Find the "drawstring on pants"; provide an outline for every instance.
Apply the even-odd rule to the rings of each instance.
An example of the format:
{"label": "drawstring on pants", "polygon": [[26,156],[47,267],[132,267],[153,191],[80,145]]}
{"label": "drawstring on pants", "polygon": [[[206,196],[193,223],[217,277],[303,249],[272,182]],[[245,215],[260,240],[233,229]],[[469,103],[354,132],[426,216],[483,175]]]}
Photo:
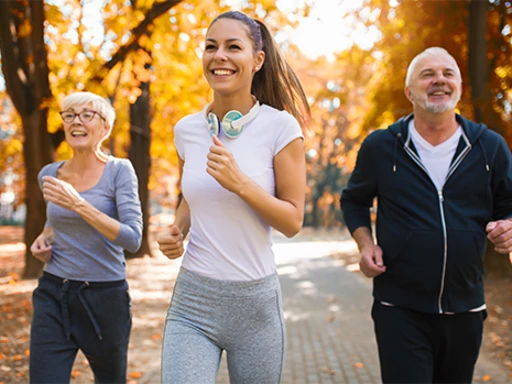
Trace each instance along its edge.
{"label": "drawstring on pants", "polygon": [[[64,329],[67,340],[69,340],[71,336],[71,329],[69,311],[69,285],[70,283],[68,279],[63,279],[62,284],[62,290],[63,294],[61,300],[61,306],[62,316],[64,324]],[[89,282],[86,281],[78,287],[78,296],[82,304],[85,309],[99,339],[102,340],[102,336],[100,328],[89,305],[87,301],[83,295],[83,290],[90,286]]]}
{"label": "drawstring on pants", "polygon": [[87,287],[89,287],[89,283],[87,281],[82,285],[80,286],[78,292],[78,296],[87,313],[92,323],[97,335],[100,340],[102,340],[102,335],[98,324],[92,312],[88,303],[82,295],[82,291]]}

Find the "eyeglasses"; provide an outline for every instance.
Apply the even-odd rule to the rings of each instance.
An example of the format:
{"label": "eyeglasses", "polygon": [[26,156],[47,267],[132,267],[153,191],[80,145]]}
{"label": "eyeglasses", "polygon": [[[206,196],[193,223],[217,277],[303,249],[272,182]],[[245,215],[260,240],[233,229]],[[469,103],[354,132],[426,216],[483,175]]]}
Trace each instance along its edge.
{"label": "eyeglasses", "polygon": [[78,113],[77,113],[70,111],[63,111],[59,112],[64,122],[69,123],[73,122],[75,120],[76,116],[78,116],[81,122],[86,123],[84,122],[89,122],[93,119],[95,115],[97,115],[102,119],[105,121],[107,120],[97,112],[96,111],[88,110],[84,110]]}

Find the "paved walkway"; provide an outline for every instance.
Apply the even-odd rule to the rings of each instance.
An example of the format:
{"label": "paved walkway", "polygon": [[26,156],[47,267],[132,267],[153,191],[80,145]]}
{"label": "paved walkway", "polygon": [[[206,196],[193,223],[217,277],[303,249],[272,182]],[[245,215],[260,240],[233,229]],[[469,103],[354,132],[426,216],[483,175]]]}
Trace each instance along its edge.
{"label": "paved walkway", "polygon": [[[287,330],[287,349],[282,384],[379,383],[380,377],[377,352],[370,315],[371,297],[371,281],[354,272],[354,265],[346,265],[343,259],[332,257],[335,252],[356,252],[354,244],[351,240],[339,241],[324,239],[320,241],[302,236],[294,241],[277,237],[274,247],[283,294],[283,301]],[[477,365],[475,377],[492,376],[491,383],[501,383],[510,382],[505,369],[501,366],[482,355]],[[142,377],[139,384],[160,384],[159,357],[155,359],[155,366]],[[229,384],[225,360],[223,357],[216,384]]]}

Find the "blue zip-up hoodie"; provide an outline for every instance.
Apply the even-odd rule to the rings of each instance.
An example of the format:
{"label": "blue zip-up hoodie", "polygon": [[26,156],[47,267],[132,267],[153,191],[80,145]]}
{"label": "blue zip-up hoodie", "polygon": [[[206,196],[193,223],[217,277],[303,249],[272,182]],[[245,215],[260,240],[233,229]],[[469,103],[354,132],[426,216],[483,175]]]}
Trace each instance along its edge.
{"label": "blue zip-up hoodie", "polygon": [[486,224],[490,221],[512,217],[512,164],[510,150],[502,137],[482,124],[476,124],[456,114],[456,119],[462,127],[463,133],[448,172],[443,188],[438,191],[423,165],[409,136],[408,124],[414,115],[408,115],[386,129],[374,132],[365,139],[359,151],[356,166],[342,195],[340,202],[346,224],[351,233],[362,225],[371,228],[370,211],[374,197],[378,199],[377,224],[377,243],[382,248],[386,271],[374,279],[373,295],[377,300],[423,312],[431,313],[464,312],[481,306],[485,303],[483,259],[486,245]]}

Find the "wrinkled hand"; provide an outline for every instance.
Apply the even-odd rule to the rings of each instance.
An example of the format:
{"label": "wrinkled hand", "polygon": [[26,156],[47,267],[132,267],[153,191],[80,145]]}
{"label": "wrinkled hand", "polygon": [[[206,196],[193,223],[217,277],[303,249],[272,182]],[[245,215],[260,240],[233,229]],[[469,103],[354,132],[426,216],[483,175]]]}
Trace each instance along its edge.
{"label": "wrinkled hand", "polygon": [[495,251],[499,253],[505,254],[509,254],[512,250],[512,221],[508,220],[498,220],[489,222],[486,227],[487,234],[487,238],[495,245]]}
{"label": "wrinkled hand", "polygon": [[383,254],[381,247],[377,245],[372,244],[367,246],[361,250],[361,259],[359,263],[360,269],[363,274],[367,277],[372,278],[377,276],[385,272],[386,268],[384,265],[382,256]]}
{"label": "wrinkled hand", "polygon": [[38,236],[32,245],[31,244],[30,250],[33,256],[37,259],[45,263],[50,260],[52,255],[52,251],[51,240],[46,238],[42,236]]}
{"label": "wrinkled hand", "polygon": [[159,245],[160,250],[164,255],[170,259],[174,259],[178,258],[182,256],[184,252],[183,237],[182,233],[176,225],[172,225],[168,233],[163,233],[159,235],[157,241]]}
{"label": "wrinkled hand", "polygon": [[43,193],[44,199],[60,206],[63,208],[70,210],[74,210],[83,203],[84,200],[78,193],[72,185],[66,182],[50,176],[43,176]]}
{"label": "wrinkled hand", "polygon": [[207,173],[213,177],[221,186],[229,191],[235,192],[237,188],[247,180],[247,176],[240,170],[237,163],[229,149],[225,147],[223,143],[214,134],[213,139],[213,144],[210,148],[210,152],[207,156]]}

